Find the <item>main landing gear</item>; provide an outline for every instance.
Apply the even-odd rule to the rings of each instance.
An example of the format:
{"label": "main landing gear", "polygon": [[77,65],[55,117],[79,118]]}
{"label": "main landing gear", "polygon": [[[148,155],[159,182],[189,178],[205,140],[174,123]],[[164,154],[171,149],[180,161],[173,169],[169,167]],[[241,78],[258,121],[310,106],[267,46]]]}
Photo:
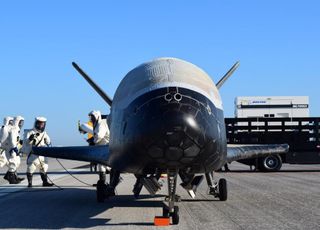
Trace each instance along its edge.
{"label": "main landing gear", "polygon": [[205,174],[207,182],[209,189],[209,194],[214,196],[215,197],[219,198],[220,201],[226,201],[227,199],[227,183],[226,179],[222,178],[220,179],[218,183],[213,181],[213,172],[209,173],[207,173]]}

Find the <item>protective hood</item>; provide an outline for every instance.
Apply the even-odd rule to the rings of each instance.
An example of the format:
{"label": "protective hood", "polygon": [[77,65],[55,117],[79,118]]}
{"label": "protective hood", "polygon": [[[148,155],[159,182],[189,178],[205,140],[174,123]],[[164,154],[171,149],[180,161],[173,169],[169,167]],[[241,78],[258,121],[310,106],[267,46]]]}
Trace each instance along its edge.
{"label": "protective hood", "polygon": [[91,111],[88,115],[88,116],[92,116],[94,117],[94,121],[92,121],[93,123],[94,128],[98,122],[99,123],[101,119],[101,113],[100,111],[96,111],[95,110]]}
{"label": "protective hood", "polygon": [[34,129],[37,131],[42,133],[45,130],[46,124],[47,119],[44,117],[36,117],[35,120],[34,125]]}
{"label": "protective hood", "polygon": [[14,127],[16,127],[20,129],[21,129],[24,123],[24,118],[21,116],[16,116],[14,119],[13,124],[14,122]]}
{"label": "protective hood", "polygon": [[14,118],[9,116],[8,116],[4,118],[3,125],[6,125],[4,126],[9,125],[9,124],[11,120],[12,125],[13,123]]}

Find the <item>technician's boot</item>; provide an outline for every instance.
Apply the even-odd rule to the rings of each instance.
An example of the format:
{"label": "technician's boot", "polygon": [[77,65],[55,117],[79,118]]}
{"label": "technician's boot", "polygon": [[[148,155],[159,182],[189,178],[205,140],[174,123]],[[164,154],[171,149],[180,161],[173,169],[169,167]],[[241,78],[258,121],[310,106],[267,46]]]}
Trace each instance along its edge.
{"label": "technician's boot", "polygon": [[27,173],[28,187],[32,187],[32,180],[33,174],[29,173]]}
{"label": "technician's boot", "polygon": [[16,179],[21,182],[22,181],[26,178],[18,177],[18,174],[15,172]]}
{"label": "technician's boot", "polygon": [[9,171],[7,171],[3,178],[6,180],[8,180],[8,177]]}
{"label": "technician's boot", "polygon": [[50,187],[54,185],[53,183],[48,182],[47,175],[46,173],[40,173],[41,178],[43,182],[43,187]]}
{"label": "technician's boot", "polygon": [[15,172],[8,172],[8,177],[7,175],[8,179],[7,179],[9,182],[9,184],[19,184],[21,181],[17,179],[16,174]]}

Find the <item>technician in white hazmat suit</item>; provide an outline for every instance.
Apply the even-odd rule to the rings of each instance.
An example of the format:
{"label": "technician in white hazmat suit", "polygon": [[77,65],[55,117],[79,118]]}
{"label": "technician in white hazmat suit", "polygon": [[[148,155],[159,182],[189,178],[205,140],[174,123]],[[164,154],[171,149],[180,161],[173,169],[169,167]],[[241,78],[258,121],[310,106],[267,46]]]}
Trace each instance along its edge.
{"label": "technician in white hazmat suit", "polygon": [[[110,132],[107,123],[107,119],[102,119],[101,112],[99,111],[93,111],[88,114],[93,125],[93,139],[94,145],[105,145],[109,144]],[[106,194],[105,194],[107,197],[116,195],[115,194],[115,188],[118,184],[120,180],[120,174],[117,170],[111,169],[110,174],[110,180],[106,190]],[[100,164],[98,165],[99,175],[99,179],[98,183],[105,183],[106,179],[105,180],[106,174],[106,166]]]}
{"label": "technician in white hazmat suit", "polygon": [[[92,135],[93,135],[92,139],[91,141],[93,145],[105,145],[109,144],[109,139],[110,133],[106,120],[101,118],[101,112],[99,111],[94,111],[96,110],[92,111],[88,114],[89,118],[93,125]],[[100,180],[104,182],[106,181],[106,171],[107,167],[103,165],[99,164],[98,163],[99,179]]]}
{"label": "technician in white hazmat suit", "polygon": [[32,182],[33,174],[39,167],[40,174],[44,187],[53,186],[53,184],[49,182],[47,177],[48,163],[47,158],[43,156],[39,156],[32,154],[32,147],[34,146],[38,147],[49,146],[51,143],[50,138],[46,132],[45,129],[47,119],[43,117],[36,117],[35,119],[34,126],[32,130],[28,131],[23,142],[23,150],[27,155],[27,171],[28,187],[32,187]]}
{"label": "technician in white hazmat suit", "polygon": [[14,122],[14,118],[10,116],[6,116],[8,117],[5,117],[3,123],[4,121],[4,125],[9,125],[13,126]]}
{"label": "technician in white hazmat suit", "polygon": [[7,161],[8,170],[5,176],[4,175],[4,179],[8,180],[10,184],[17,184],[21,182],[25,178],[20,178],[17,174],[17,170],[20,165],[21,161],[19,154],[20,154],[20,150],[18,149],[20,140],[20,131],[22,127],[24,124],[24,119],[22,116],[18,116],[14,118],[12,126],[8,125],[8,129],[7,130],[8,134],[5,140],[1,143],[1,147],[5,150],[6,157],[8,162]]}
{"label": "technician in white hazmat suit", "polygon": [[6,117],[5,117],[3,122],[3,126],[1,126],[0,131],[0,167],[2,167],[8,164],[8,162],[5,154],[5,150],[2,148],[1,147],[2,143],[8,136],[8,129],[10,129],[10,126],[13,126],[13,117],[8,116]]}

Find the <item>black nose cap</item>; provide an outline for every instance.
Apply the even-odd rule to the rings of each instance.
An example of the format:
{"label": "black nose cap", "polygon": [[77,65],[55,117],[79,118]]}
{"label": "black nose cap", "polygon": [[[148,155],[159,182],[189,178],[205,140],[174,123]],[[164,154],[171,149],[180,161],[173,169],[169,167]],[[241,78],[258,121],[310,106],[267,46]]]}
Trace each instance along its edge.
{"label": "black nose cap", "polygon": [[[163,163],[169,166],[179,167],[190,163],[198,156],[200,152],[204,142],[204,137],[202,133],[201,135],[201,130],[196,122],[193,117],[189,116],[186,114],[179,112],[173,112],[171,113],[166,113],[163,121],[161,125],[162,135],[155,139],[147,151],[150,157],[156,162]],[[201,147],[200,144],[199,139],[201,139]]]}

